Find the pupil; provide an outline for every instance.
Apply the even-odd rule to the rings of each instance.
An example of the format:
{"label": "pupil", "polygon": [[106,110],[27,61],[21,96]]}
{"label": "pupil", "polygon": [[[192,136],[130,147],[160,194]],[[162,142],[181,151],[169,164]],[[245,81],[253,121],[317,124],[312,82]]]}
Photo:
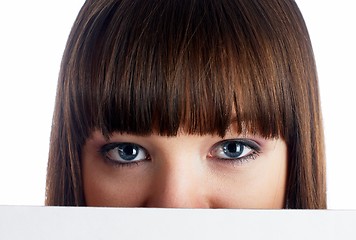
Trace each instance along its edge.
{"label": "pupil", "polygon": [[119,154],[122,159],[129,161],[129,160],[133,160],[138,154],[138,147],[132,144],[122,144],[120,148],[119,146]]}
{"label": "pupil", "polygon": [[125,146],[123,150],[123,152],[127,155],[131,155],[135,153],[135,149],[131,146]]}
{"label": "pupil", "polygon": [[227,148],[229,151],[230,152],[236,152],[237,148],[237,144],[233,143],[229,143],[231,144],[228,144]]}
{"label": "pupil", "polygon": [[240,143],[236,142],[227,142],[223,148],[224,152],[227,156],[232,158],[236,158],[240,156],[243,150],[243,146]]}

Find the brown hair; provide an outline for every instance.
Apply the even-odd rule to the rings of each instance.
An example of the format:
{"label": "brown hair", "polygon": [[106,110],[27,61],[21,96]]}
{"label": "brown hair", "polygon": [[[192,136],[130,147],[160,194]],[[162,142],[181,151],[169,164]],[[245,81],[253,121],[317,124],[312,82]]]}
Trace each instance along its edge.
{"label": "brown hair", "polygon": [[325,164],[322,126],[316,69],[311,44],[306,26],[296,3],[292,0],[270,0],[266,1],[250,0],[154,0],[88,0],[82,8],[71,31],[63,57],[58,85],[51,137],[47,178],[46,205],[85,205],[81,175],[81,148],[94,129],[99,129],[106,137],[115,131],[147,135],[155,131],[162,135],[175,136],[179,128],[190,134],[218,134],[222,137],[233,118],[239,132],[256,133],[267,138],[280,137],[286,141],[288,149],[288,180],[286,192],[286,208],[326,208]]}

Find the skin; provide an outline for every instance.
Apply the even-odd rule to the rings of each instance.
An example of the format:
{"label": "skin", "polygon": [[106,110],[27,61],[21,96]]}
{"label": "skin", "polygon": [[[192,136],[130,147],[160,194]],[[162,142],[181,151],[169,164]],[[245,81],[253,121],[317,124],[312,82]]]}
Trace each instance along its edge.
{"label": "skin", "polygon": [[[229,130],[224,138],[218,136],[206,135],[200,136],[181,133],[174,137],[167,137],[154,134],[147,136],[113,133],[110,139],[105,139],[99,131],[94,131],[83,147],[82,158],[82,169],[85,199],[88,206],[143,207],[190,208],[249,208],[276,209],[284,207],[287,172],[287,148],[285,142],[281,139],[267,139],[250,135],[239,136]],[[237,160],[221,159],[217,157],[216,149],[220,149],[222,141],[227,139],[247,139],[260,146],[259,153],[244,147],[246,153],[251,154],[242,161]],[[119,156],[117,150],[110,150],[109,153],[101,150],[104,144],[128,142],[140,145],[143,150],[139,153],[148,157],[141,161],[133,162],[123,165],[116,164],[112,158]]]}

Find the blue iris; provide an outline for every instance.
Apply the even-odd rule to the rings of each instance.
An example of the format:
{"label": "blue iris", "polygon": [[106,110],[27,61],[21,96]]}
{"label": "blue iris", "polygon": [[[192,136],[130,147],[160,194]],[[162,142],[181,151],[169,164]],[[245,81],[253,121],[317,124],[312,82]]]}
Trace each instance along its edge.
{"label": "blue iris", "polygon": [[243,153],[244,147],[241,143],[232,141],[227,141],[223,146],[223,151],[226,155],[227,156],[231,158],[237,158]]}

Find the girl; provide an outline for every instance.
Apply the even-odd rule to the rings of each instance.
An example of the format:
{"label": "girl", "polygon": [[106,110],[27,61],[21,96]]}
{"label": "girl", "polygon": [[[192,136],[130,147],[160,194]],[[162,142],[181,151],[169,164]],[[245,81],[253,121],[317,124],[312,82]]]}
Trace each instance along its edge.
{"label": "girl", "polygon": [[87,0],[79,13],[68,40],[62,62],[53,121],[47,178],[46,205],[142,207],[231,208],[326,208],[325,165],[322,127],[316,69],[308,32],[299,9],[293,0],[270,0],[266,1],[248,0]]}

